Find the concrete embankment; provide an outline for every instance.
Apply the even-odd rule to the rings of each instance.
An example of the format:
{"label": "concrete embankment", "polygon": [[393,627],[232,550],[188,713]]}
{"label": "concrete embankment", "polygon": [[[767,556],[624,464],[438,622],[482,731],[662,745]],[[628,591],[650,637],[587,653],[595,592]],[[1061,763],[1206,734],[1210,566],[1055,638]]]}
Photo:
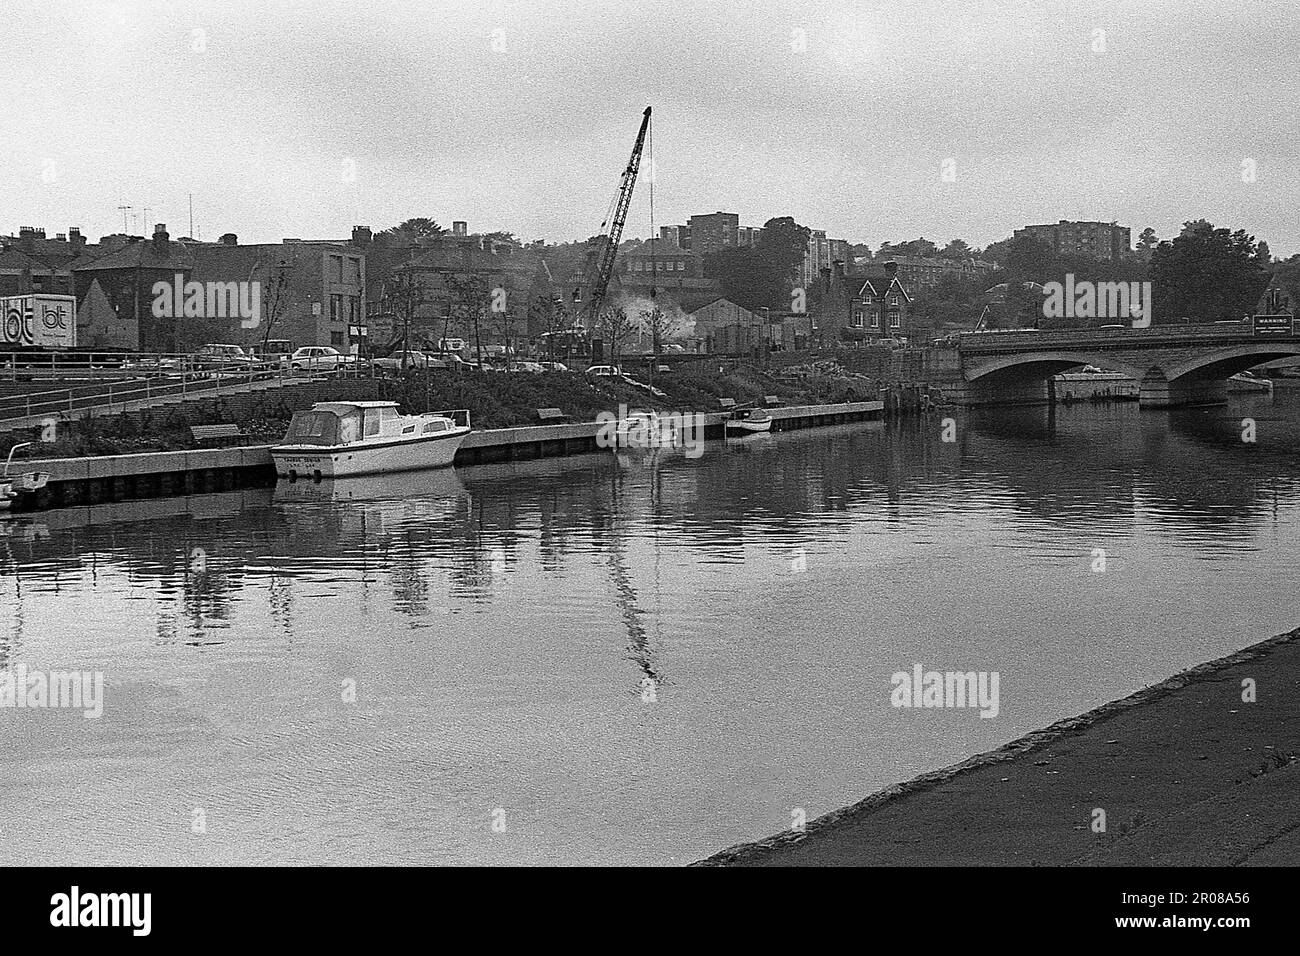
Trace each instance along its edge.
{"label": "concrete embankment", "polygon": [[[14,509],[22,511],[123,500],[214,492],[272,483],[275,477],[268,445],[14,462],[14,472],[43,471],[50,475],[46,489],[18,500]],[[596,439],[601,426],[595,422],[472,431],[455,457],[457,465],[581,454],[601,451]],[[882,401],[769,408],[776,431],[868,420],[881,417]],[[705,438],[722,438],[725,416],[719,413],[702,413]]]}
{"label": "concrete embankment", "polygon": [[[1300,859],[1300,635],[1300,628],[1210,663],[956,765],[889,788],[809,824],[805,833],[789,833],[725,850],[701,862],[705,865],[1297,865]],[[1254,702],[1243,700],[1253,686]]]}

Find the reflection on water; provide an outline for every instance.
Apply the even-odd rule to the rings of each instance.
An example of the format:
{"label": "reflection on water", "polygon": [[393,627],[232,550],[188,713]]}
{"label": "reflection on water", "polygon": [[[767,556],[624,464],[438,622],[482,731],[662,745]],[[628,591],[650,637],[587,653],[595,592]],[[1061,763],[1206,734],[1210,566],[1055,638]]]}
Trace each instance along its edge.
{"label": "reflection on water", "polygon": [[[0,667],[103,670],[106,713],[93,722],[63,711],[0,709],[0,821],[10,860],[38,862],[681,862],[788,827],[794,807],[816,816],[896,781],[955,761],[1296,624],[1299,405],[1293,392],[1216,409],[1157,414],[1126,405],[984,411],[960,417],[956,443],[942,443],[940,422],[850,426],[711,444],[698,460],[665,449],[347,480],[58,511],[0,521]],[[1001,672],[1001,717],[982,721],[975,711],[890,709],[890,674],[915,665]],[[1242,418],[1256,420],[1256,442],[1242,442]],[[1095,549],[1106,551],[1107,572],[1093,572]]]}

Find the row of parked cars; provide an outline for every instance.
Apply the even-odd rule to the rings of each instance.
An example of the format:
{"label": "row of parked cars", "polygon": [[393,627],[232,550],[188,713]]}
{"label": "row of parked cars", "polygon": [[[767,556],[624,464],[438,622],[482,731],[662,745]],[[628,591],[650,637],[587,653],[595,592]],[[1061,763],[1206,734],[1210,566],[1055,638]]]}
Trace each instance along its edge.
{"label": "row of parked cars", "polygon": [[[428,352],[420,350],[399,351],[380,358],[368,359],[345,353],[328,346],[307,346],[288,352],[269,352],[261,357],[236,344],[208,344],[195,351],[192,363],[195,368],[235,368],[263,363],[276,364],[294,371],[331,371],[343,368],[372,368],[384,372],[400,372],[406,369],[480,370],[478,363],[465,360],[457,352]],[[481,365],[482,370],[488,372],[518,372],[527,373],[562,372],[570,370],[563,362],[510,359],[494,356]],[[179,364],[180,359],[163,359],[172,362]]]}

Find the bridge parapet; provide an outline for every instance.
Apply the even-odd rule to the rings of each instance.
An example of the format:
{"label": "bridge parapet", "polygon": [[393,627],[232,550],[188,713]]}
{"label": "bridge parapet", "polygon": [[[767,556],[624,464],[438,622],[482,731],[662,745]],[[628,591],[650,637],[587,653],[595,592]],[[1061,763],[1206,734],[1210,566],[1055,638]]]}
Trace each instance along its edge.
{"label": "bridge parapet", "polygon": [[1143,348],[1177,346],[1252,344],[1262,342],[1300,342],[1300,333],[1255,332],[1251,322],[1242,322],[1112,329],[1090,329],[1051,331],[1035,330],[1015,330],[963,333],[958,336],[958,349],[963,353],[1023,352],[1067,349],[1080,350]]}

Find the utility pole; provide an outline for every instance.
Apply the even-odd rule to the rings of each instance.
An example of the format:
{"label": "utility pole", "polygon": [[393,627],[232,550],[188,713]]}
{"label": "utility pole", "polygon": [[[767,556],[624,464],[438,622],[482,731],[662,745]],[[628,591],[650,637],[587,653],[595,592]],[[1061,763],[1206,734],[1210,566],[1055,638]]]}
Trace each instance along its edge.
{"label": "utility pole", "polygon": [[189,215],[189,230],[188,235],[192,238],[196,238],[194,228],[193,203],[193,197],[192,193],[188,193]]}

